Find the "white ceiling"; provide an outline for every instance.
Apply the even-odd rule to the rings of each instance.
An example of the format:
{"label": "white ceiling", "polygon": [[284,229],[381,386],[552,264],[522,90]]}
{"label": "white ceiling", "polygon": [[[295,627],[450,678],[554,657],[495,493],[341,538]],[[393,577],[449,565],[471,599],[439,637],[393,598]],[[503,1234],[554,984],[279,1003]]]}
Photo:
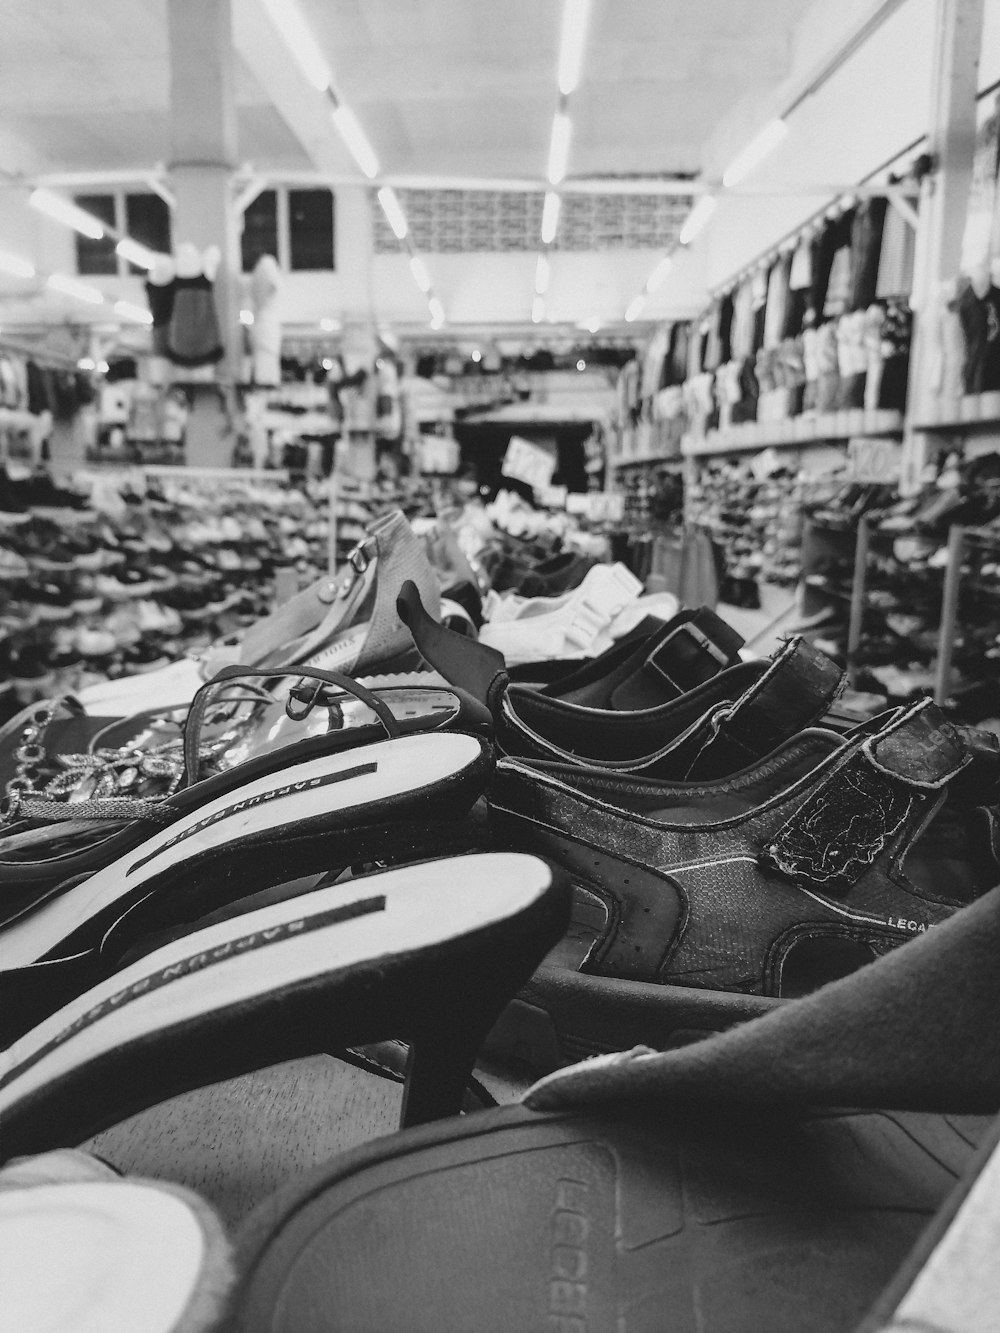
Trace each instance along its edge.
{"label": "white ceiling", "polygon": [[[555,76],[562,0],[300,0],[300,6],[330,62],[339,92],[358,113],[387,173],[542,178],[556,97]],[[582,81],[571,100],[575,123],[570,175],[698,173],[704,144],[717,123],[745,96],[778,84],[788,71],[796,25],[811,0],[594,0]],[[0,0],[3,53],[0,86],[0,167],[27,172],[147,169],[168,157],[168,55],[165,0],[34,0]],[[244,50],[239,61],[240,154],[262,168],[295,171],[314,165],[263,87],[274,80],[274,61]],[[238,33],[255,0],[232,0]],[[282,78],[292,73],[278,60]],[[343,170],[354,169],[344,153]]]}
{"label": "white ceiling", "polygon": [[[563,0],[297,0],[326,55],[340,96],[357,113],[388,177],[435,186],[475,181],[544,181],[550,128],[557,100],[556,69]],[[714,134],[746,109],[748,134],[758,127],[768,98],[793,68],[800,25],[817,0],[593,0],[581,82],[569,101],[574,124],[567,179],[698,176]],[[147,173],[170,164],[167,0],[0,0],[0,171],[24,180],[73,174]],[[332,181],[365,183],[329,120],[327,102],[308,85],[268,20],[260,0],[232,0],[240,161],[275,179],[317,172]],[[563,255],[554,274],[551,318],[580,319],[596,308],[603,318],[619,317],[656,259],[648,251],[604,252],[594,267],[593,295],[581,293],[577,268]],[[481,287],[482,305],[464,298],[467,285],[442,262],[433,276],[450,310],[453,301],[466,322],[509,320],[502,283]],[[394,308],[379,309],[379,316],[422,322],[427,316],[399,257],[400,278],[386,259],[382,287],[401,294]],[[520,319],[528,321],[534,256],[508,262]],[[681,274],[684,300],[699,300],[700,283]],[[837,0],[854,10],[872,0]]]}

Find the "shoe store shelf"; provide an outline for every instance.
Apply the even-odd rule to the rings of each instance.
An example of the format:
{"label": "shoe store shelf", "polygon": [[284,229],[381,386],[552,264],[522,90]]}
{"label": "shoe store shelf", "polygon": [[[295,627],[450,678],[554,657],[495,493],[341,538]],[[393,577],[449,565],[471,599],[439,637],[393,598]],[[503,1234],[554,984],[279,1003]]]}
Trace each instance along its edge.
{"label": "shoe store shelf", "polygon": [[694,458],[718,454],[788,447],[843,441],[861,436],[874,436],[903,433],[903,414],[893,410],[865,411],[861,408],[807,417],[797,417],[775,422],[745,422],[720,430],[709,431],[705,436],[686,435],[680,443],[683,456]]}

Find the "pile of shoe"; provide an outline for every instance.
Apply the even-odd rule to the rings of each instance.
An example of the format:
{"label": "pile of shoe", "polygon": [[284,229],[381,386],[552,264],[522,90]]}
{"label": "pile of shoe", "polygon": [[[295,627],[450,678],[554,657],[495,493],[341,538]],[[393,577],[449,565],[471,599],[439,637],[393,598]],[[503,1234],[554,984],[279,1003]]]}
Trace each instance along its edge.
{"label": "pile of shoe", "polygon": [[[428,662],[451,683],[372,687],[297,659],[315,630],[273,647],[273,661],[224,669],[185,707],[100,719],[70,700],[35,705],[0,732],[7,796],[0,810],[0,879],[4,880],[2,1155],[35,1154],[0,1173],[4,1318],[21,1333],[57,1328],[129,1333],[372,1330],[700,1328],[838,1333],[895,1326],[949,1327],[931,1317],[940,1305],[989,1327],[990,1254],[948,1283],[957,1237],[996,1234],[995,1184],[1000,1045],[989,1038],[1000,1009],[999,741],[951,726],[927,700],[845,730],[834,725],[841,672],[801,638],[764,660],[741,661],[741,638],[705,608],[652,623],[540,687],[514,683],[499,652],[441,624],[425,590],[404,579],[395,611]],[[181,1092],[309,1054],[334,1053],[375,1070],[386,1039],[405,1042],[403,1128],[290,1182],[231,1241],[206,1204],[61,1150]],[[459,1116],[477,1055],[484,1048],[546,1075],[514,1105]],[[361,551],[386,575],[412,553],[396,520],[375,525]],[[398,623],[366,625],[369,669],[388,662]],[[259,643],[319,612],[308,598],[250,639]],[[367,572],[358,558],[337,585],[348,603]],[[354,614],[387,615],[376,591]]]}

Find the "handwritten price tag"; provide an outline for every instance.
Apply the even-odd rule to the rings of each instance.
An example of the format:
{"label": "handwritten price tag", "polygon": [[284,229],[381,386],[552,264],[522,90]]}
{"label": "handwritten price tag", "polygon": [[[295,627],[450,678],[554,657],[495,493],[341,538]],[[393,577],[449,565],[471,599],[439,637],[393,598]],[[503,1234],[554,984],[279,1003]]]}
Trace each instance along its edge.
{"label": "handwritten price tag", "polygon": [[884,438],[872,437],[868,438],[853,438],[849,440],[847,454],[847,473],[851,480],[862,483],[894,485],[899,483],[902,465],[902,446],[896,441]]}
{"label": "handwritten price tag", "polygon": [[536,489],[549,486],[556,467],[555,454],[521,437],[512,436],[509,442],[501,470],[503,475],[523,482]]}

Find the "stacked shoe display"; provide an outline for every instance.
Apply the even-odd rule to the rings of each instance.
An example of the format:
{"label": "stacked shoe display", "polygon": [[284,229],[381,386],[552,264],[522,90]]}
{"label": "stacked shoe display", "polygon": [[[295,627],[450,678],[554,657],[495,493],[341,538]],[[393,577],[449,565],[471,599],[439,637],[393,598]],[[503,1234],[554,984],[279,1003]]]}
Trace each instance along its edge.
{"label": "stacked shoe display", "polygon": [[[72,703],[36,702],[0,731],[7,795],[0,813],[0,876],[5,882],[1,1112],[4,1154],[51,1154],[184,1090],[315,1052],[365,1061],[365,1043],[405,1041],[403,1130],[289,1186],[242,1230],[234,1256],[191,1198],[166,1203],[83,1162],[42,1157],[0,1180],[0,1217],[19,1265],[44,1262],[46,1227],[76,1242],[74,1210],[106,1209],[108,1245],[129,1244],[136,1265],[146,1228],[199,1237],[151,1324],[113,1277],[82,1290],[83,1252],[67,1284],[17,1283],[18,1329],[53,1327],[281,1330],[667,1326],[665,1311],[709,1311],[718,1328],[857,1328],[973,1160],[1000,1100],[1000,1065],[980,1037],[998,994],[1000,741],[951,725],[926,699],[846,730],[834,722],[842,671],[804,638],[789,639],[770,659],[746,659],[741,638],[714,613],[643,599],[611,565],[585,569],[574,587],[532,593],[531,577],[577,578],[581,565],[540,550],[506,599],[526,620],[561,614],[596,572],[632,595],[633,621],[604,652],[511,668],[498,649],[441,623],[441,571],[424,570],[401,514],[375,521],[336,581],[323,579],[243,632],[243,661],[217,674],[188,705],[109,719]],[[544,1078],[519,1106],[456,1118],[479,1051]],[[438,675],[368,687],[321,664],[363,629],[359,675],[391,668],[404,637]]]}

